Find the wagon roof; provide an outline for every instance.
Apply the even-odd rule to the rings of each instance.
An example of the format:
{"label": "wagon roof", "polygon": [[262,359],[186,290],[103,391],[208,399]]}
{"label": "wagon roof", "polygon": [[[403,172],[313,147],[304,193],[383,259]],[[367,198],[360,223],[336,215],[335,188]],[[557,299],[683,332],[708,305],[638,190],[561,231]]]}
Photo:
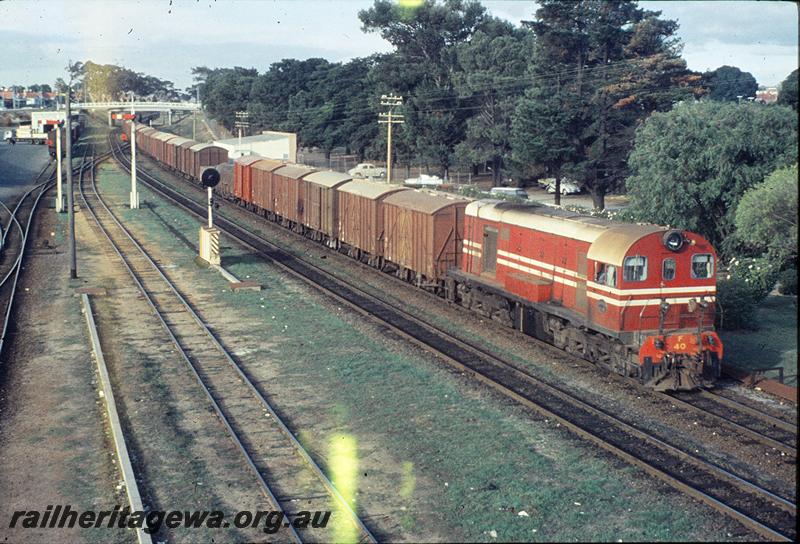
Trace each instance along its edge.
{"label": "wagon roof", "polygon": [[252,168],[254,169],[271,172],[285,165],[285,163],[281,161],[270,159],[266,159],[260,156],[260,160],[250,164],[252,164]]}
{"label": "wagon roof", "polygon": [[171,139],[169,143],[172,145],[179,146],[190,142],[197,143],[192,140],[187,138],[178,136],[173,139]]}
{"label": "wagon roof", "polygon": [[606,219],[582,215],[577,213],[541,205],[482,200],[471,203],[467,208],[466,214],[472,216],[557,234],[563,236],[591,243],[587,256],[588,259],[621,266],[623,260],[631,246],[641,238],[650,234],[667,230],[663,227],[647,224],[631,224],[614,222]]}
{"label": "wagon roof", "polygon": [[218,149],[222,151],[228,152],[226,148],[209,143],[198,143],[190,148],[193,151],[198,151],[210,148],[214,148]]}
{"label": "wagon roof", "polygon": [[395,193],[387,197],[384,201],[387,204],[413,210],[432,215],[438,211],[451,206],[458,205],[467,205],[469,201],[458,197],[435,193],[422,190],[408,190]]}
{"label": "wagon roof", "polygon": [[351,180],[352,176],[344,173],[332,171],[318,171],[310,174],[304,178],[305,181],[329,188],[333,188],[343,183]]}
{"label": "wagon roof", "polygon": [[195,146],[197,143],[196,141],[189,139],[184,139],[187,140],[180,144],[176,144],[183,148],[188,149]]}
{"label": "wagon roof", "polygon": [[275,170],[275,174],[294,179],[298,179],[305,175],[312,173],[316,171],[315,169],[303,166],[297,165],[285,165],[280,168]]}
{"label": "wagon roof", "polygon": [[356,195],[373,200],[380,198],[382,196],[398,191],[407,191],[407,188],[396,185],[392,185],[385,183],[372,182],[364,180],[354,180],[344,184],[338,188],[339,191]]}
{"label": "wagon roof", "polygon": [[136,132],[140,132],[143,133],[147,132],[149,133],[158,132],[157,130],[151,127],[144,125],[140,125],[140,126],[136,128]]}
{"label": "wagon roof", "polygon": [[262,156],[258,155],[246,155],[248,156],[243,156],[235,159],[235,163],[239,163],[240,165],[247,166],[262,160],[266,160]]}
{"label": "wagon roof", "polygon": [[165,142],[171,139],[179,137],[176,135],[159,131],[151,135],[151,137]]}

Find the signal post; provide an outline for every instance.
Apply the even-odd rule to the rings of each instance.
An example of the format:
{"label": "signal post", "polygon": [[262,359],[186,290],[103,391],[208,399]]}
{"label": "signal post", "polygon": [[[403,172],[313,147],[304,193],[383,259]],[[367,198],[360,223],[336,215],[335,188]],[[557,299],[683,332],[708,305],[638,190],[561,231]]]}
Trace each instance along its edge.
{"label": "signal post", "polygon": [[208,224],[200,228],[200,243],[199,245],[200,253],[199,257],[210,264],[216,266],[221,265],[221,259],[219,247],[219,242],[220,230],[213,225],[213,188],[220,182],[220,174],[215,168],[207,168],[202,172],[201,179],[203,186],[207,188],[208,201]]}

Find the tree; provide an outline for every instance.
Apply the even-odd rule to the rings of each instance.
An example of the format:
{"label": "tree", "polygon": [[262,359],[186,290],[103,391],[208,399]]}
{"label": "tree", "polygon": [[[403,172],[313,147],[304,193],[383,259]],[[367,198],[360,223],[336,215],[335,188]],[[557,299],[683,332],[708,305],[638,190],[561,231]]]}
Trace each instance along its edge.
{"label": "tree", "polygon": [[795,112],[783,106],[766,106],[759,104],[738,104],[704,101],[680,103],[670,112],[655,113],[637,130],[635,144],[629,160],[631,174],[626,183],[631,202],[629,210],[637,219],[691,230],[702,234],[720,249],[728,251],[734,229],[734,212],[743,194],[761,181],[774,169],[797,163],[797,120]]}
{"label": "tree", "polygon": [[532,46],[532,33],[514,28],[511,24],[498,21],[490,30],[478,30],[469,42],[456,46],[459,69],[454,76],[455,88],[461,101],[471,114],[466,121],[465,139],[455,146],[456,156],[469,165],[491,163],[494,186],[502,182],[502,171],[511,157],[511,121],[520,93],[520,79],[524,76]]}
{"label": "tree", "polygon": [[735,212],[736,237],[750,250],[768,257],[771,262],[781,266],[795,262],[797,258],[798,246],[798,166],[796,164],[790,167],[776,170],[762,182],[748,190],[742,197]]}
{"label": "tree", "polygon": [[438,164],[447,177],[456,143],[463,139],[467,111],[460,109],[460,101],[454,88],[453,75],[457,69],[456,45],[468,42],[483,23],[489,19],[485,8],[475,1],[453,0],[438,3],[434,0],[425,0],[419,4],[397,4],[388,0],[376,0],[372,8],[358,12],[365,32],[377,32],[397,49],[386,64],[392,68],[381,74],[381,86],[405,97],[405,122],[404,131],[408,132],[418,154],[423,158]]}
{"label": "tree", "polygon": [[557,150],[549,149],[546,141],[541,145],[523,145],[516,156],[547,166],[554,173],[570,175],[591,193],[596,208],[603,209],[605,194],[621,186],[627,172],[627,160],[636,126],[651,112],[667,110],[677,101],[692,96],[698,77],[690,72],[679,55],[679,44],[674,35],[678,25],[673,21],[659,19],[660,13],[638,8],[635,2],[627,0],[584,0],[576,2],[541,0],[535,21],[526,23],[535,32],[537,43],[530,72],[535,83],[526,96],[526,104],[517,110],[515,141],[519,144],[528,139],[537,140],[537,131],[545,131],[556,138],[554,147],[562,150],[566,144],[572,148],[569,157],[560,158]]}
{"label": "tree", "polygon": [[730,101],[735,102],[741,99],[746,99],[751,97],[755,97],[758,86],[756,79],[749,72],[744,72],[736,67],[724,65],[703,75],[703,83],[709,90],[708,96],[711,100],[722,101]]}
{"label": "tree", "polygon": [[796,112],[798,108],[798,71],[796,68],[781,84],[777,102],[780,104],[792,107]]}

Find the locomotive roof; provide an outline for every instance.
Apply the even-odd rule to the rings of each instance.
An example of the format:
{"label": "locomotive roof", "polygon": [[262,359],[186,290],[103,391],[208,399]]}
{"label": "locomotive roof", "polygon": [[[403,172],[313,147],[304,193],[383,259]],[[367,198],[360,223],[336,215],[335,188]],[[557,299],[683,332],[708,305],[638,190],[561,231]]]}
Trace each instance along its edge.
{"label": "locomotive roof", "polygon": [[352,176],[344,173],[333,171],[318,171],[310,174],[304,178],[305,181],[329,188],[332,188],[352,179]]}
{"label": "locomotive roof", "polygon": [[409,189],[397,185],[393,185],[386,183],[381,183],[364,180],[354,180],[344,184],[338,188],[339,191],[356,195],[373,200],[375,200],[385,195],[398,191],[405,191]]}
{"label": "locomotive roof", "polygon": [[294,179],[298,179],[307,174],[311,173],[315,171],[315,169],[305,166],[297,165],[291,164],[293,165],[285,165],[280,168],[275,170],[274,173],[285,177]]}
{"label": "locomotive roof", "polygon": [[655,232],[662,232],[667,229],[656,225],[620,223],[601,218],[588,216],[556,208],[534,204],[524,204],[491,200],[474,201],[467,207],[466,214],[468,215],[556,234],[570,238],[587,242],[591,244],[587,255],[588,259],[621,266],[623,260],[631,246],[642,237]]}
{"label": "locomotive roof", "polygon": [[468,204],[467,200],[453,196],[444,195],[422,190],[405,190],[390,195],[383,201],[387,204],[394,205],[428,214],[433,214],[440,210],[453,205],[462,204]]}

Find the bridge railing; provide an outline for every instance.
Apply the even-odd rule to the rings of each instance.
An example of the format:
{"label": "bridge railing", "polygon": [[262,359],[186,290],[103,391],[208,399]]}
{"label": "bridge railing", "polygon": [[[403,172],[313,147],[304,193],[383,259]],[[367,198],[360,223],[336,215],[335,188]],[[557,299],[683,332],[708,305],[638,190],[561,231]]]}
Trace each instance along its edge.
{"label": "bridge railing", "polygon": [[80,109],[111,109],[115,108],[124,109],[129,109],[132,107],[137,111],[170,110],[200,110],[200,104],[189,102],[129,102],[117,101],[119,102],[94,102],[74,103],[72,107]]}

